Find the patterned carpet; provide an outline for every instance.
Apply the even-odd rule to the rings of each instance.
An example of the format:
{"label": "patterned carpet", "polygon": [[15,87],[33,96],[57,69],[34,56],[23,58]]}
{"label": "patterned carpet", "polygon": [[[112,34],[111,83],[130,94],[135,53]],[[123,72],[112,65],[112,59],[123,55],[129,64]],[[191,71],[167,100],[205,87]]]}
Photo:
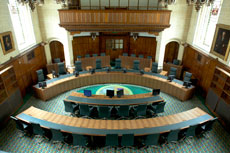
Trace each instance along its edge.
{"label": "patterned carpet", "polygon": [[[46,153],[61,152],[59,153],[75,152],[79,153],[86,152],[84,153],[96,152],[105,153],[110,152],[115,152],[114,148],[101,148],[97,150],[92,150],[79,148],[73,149],[70,145],[65,144],[61,150],[58,150],[58,146],[49,142],[45,141],[40,144],[36,143],[38,139],[27,137],[20,137],[20,132],[16,129],[14,121],[9,121],[5,128],[0,131],[0,150],[9,152],[22,153],[35,153],[37,152],[42,153]],[[201,138],[195,138],[197,137],[191,139],[191,144],[189,145],[184,141],[179,144],[173,145],[173,150],[170,150],[168,146],[165,146],[158,149],[152,148],[140,150],[136,149],[132,149],[126,148],[122,150],[116,150],[116,152],[120,152],[134,153],[141,152],[145,153],[162,152],[172,152],[179,153],[177,152],[190,153],[230,153],[230,134],[225,131],[218,121],[214,123],[213,130],[208,134],[208,138],[203,137]],[[31,106],[34,106],[41,109],[51,112],[64,115],[68,115],[64,110],[63,99],[69,95],[73,90],[62,94],[46,102],[42,102],[42,101],[33,97],[29,98],[25,105],[16,113],[19,113]],[[199,98],[195,95],[192,99],[185,102],[182,102],[177,99],[176,98],[163,93],[161,95],[167,103],[165,107],[165,112],[161,115],[168,115],[178,113],[195,107],[199,107],[208,113],[208,111]]]}

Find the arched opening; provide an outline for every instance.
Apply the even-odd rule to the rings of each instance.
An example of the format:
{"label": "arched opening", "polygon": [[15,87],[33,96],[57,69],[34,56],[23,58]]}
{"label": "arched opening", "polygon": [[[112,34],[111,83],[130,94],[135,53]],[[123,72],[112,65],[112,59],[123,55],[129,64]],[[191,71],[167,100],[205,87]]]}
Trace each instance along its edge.
{"label": "arched opening", "polygon": [[64,51],[64,47],[62,43],[58,41],[52,41],[51,43],[50,41],[49,47],[50,45],[50,49],[52,61],[53,63],[55,58],[60,58],[61,61],[65,61]]}
{"label": "arched opening", "polygon": [[179,43],[175,41],[171,41],[173,42],[169,42],[166,46],[165,51],[164,62],[170,62],[172,63],[174,59],[177,59],[178,55],[179,47]]}

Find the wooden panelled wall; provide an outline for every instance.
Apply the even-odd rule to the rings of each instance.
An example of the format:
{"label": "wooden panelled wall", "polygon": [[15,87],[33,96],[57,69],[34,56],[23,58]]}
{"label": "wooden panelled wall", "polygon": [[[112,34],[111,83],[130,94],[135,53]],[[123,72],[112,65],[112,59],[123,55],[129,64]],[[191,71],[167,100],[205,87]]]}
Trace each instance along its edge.
{"label": "wooden panelled wall", "polygon": [[224,69],[229,72],[230,72],[230,68],[227,66],[223,64],[216,59],[206,54],[205,54],[197,49],[196,49],[191,46],[187,46],[189,47],[185,47],[184,52],[183,59],[182,63],[183,62],[184,69],[192,73],[195,78],[198,79],[198,85],[204,92],[203,91],[203,96],[206,96],[212,80],[215,68],[217,66]]}
{"label": "wooden panelled wall", "polygon": [[[75,37],[72,42],[73,48],[73,53],[74,59],[75,61],[78,55],[83,56],[84,58],[85,54],[90,54],[92,57],[92,54],[98,54],[98,55],[103,52],[107,52],[105,53],[111,55],[111,59],[114,59],[120,57],[118,56],[123,54],[121,53],[135,54],[138,56],[139,54],[143,54],[146,59],[148,55],[149,56],[152,56],[154,61],[154,58],[155,60],[157,41],[156,43],[156,38],[150,37],[138,37],[138,39],[134,41],[133,37],[127,36],[100,36],[95,38],[97,39],[93,40],[90,36],[86,36],[82,37]],[[124,49],[121,51],[106,51],[106,39],[123,39],[124,41]]]}
{"label": "wooden panelled wall", "polygon": [[0,65],[0,70],[1,70],[11,65],[13,65],[16,75],[17,82],[21,92],[22,96],[25,96],[26,92],[26,89],[30,87],[37,82],[37,79],[36,70],[47,67],[46,66],[46,59],[44,47],[39,44],[30,49],[24,53],[17,56],[8,61],[7,62]]}

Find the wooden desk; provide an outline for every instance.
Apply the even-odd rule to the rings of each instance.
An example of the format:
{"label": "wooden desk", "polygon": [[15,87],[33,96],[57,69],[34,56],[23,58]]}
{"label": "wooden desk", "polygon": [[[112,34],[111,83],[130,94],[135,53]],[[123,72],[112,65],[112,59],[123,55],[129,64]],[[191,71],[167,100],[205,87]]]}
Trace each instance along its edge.
{"label": "wooden desk", "polygon": [[[53,77],[52,73],[48,73],[50,74],[47,74],[47,79],[53,79]],[[67,72],[72,73],[74,72],[74,69],[67,69]]]}
{"label": "wooden desk", "polygon": [[133,64],[134,60],[139,60],[140,62],[139,68],[142,69],[148,68],[147,67],[151,69],[152,63],[152,59],[142,58],[127,56],[121,56],[120,54],[119,58],[121,59],[121,67],[127,68],[127,69],[131,68],[131,69],[133,68]]}
{"label": "wooden desk", "polygon": [[179,79],[180,79],[182,72],[183,66],[181,65],[175,65],[170,63],[166,63],[164,62],[163,66],[163,70],[166,71],[168,71],[169,72],[171,67],[177,68],[176,78]]}
{"label": "wooden desk", "polygon": [[114,83],[118,83],[131,84],[143,86],[156,89],[161,89],[161,91],[170,95],[174,96],[179,99],[183,101],[184,101],[192,97],[195,87],[193,86],[190,88],[186,88],[181,84],[180,84],[173,82],[169,82],[168,80],[155,76],[146,74],[142,75],[138,73],[134,73],[128,72],[130,73],[114,72],[107,73],[105,72],[97,72],[93,75],[89,73],[78,75],[80,76],[76,77],[72,75],[63,79],[58,80],[54,82],[47,84],[47,87],[44,89],[38,88],[38,85],[33,86],[33,88],[37,97],[45,101],[66,91],[77,88],[85,86],[97,84]]}
{"label": "wooden desk", "polygon": [[77,92],[73,92],[63,101],[67,102],[71,102],[80,104],[97,105],[111,106],[130,105],[149,104],[161,102],[165,101],[159,96],[154,96],[153,97],[152,92],[144,94],[130,95],[125,95],[120,98],[115,97],[111,98],[107,97],[109,96],[101,95],[92,95],[91,97],[87,97],[82,93]]}
{"label": "wooden desk", "polygon": [[168,71],[161,71],[160,74],[161,75],[167,76],[168,75]]}
{"label": "wooden desk", "polygon": [[32,122],[40,124],[42,127],[50,129],[51,128],[60,129],[64,132],[81,134],[93,136],[106,136],[106,134],[112,134],[116,133],[120,136],[128,133],[132,133],[136,136],[140,136],[145,135],[157,133],[163,133],[171,130],[187,128],[189,126],[205,122],[214,118],[199,108],[197,107],[193,109],[183,112],[171,115],[153,118],[144,119],[128,120],[109,120],[89,119],[60,115],[45,111],[32,106],[20,114],[16,116],[18,119],[28,123]]}
{"label": "wooden desk", "polygon": [[97,57],[92,57],[82,58],[78,59],[82,62],[82,68],[83,70],[87,70],[87,66],[91,66],[92,68],[96,68],[96,61],[97,59],[101,59],[101,67],[108,67],[106,66],[110,65],[110,56],[95,56]]}

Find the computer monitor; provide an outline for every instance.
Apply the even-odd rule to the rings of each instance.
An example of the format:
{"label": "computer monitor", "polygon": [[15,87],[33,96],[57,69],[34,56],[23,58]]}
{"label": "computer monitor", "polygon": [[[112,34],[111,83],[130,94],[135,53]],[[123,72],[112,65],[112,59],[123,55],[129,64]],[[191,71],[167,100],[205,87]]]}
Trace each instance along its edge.
{"label": "computer monitor", "polygon": [[184,81],[183,84],[184,87],[185,85],[185,88],[189,88],[191,86],[191,82],[189,81]]}
{"label": "computer monitor", "polygon": [[176,76],[172,75],[169,75],[167,79],[168,80],[171,82],[174,78]]}
{"label": "computer monitor", "polygon": [[44,80],[44,82],[42,82],[42,88],[43,90],[46,86],[47,88],[47,84]]}
{"label": "computer monitor", "polygon": [[79,71],[74,71],[75,78],[76,77],[80,76],[79,75]]}
{"label": "computer monitor", "polygon": [[144,70],[140,70],[140,74],[143,75],[144,74]]}
{"label": "computer monitor", "polygon": [[91,90],[84,90],[84,96],[90,97],[91,95],[92,97],[92,93]]}
{"label": "computer monitor", "polygon": [[41,88],[43,84],[42,82],[38,82],[39,89],[40,88]]}
{"label": "computer monitor", "polygon": [[117,92],[117,97],[120,98],[121,98],[122,95],[123,97],[124,93],[124,89],[122,88],[120,89],[118,89]]}
{"label": "computer monitor", "polygon": [[123,68],[123,73],[126,73],[127,71],[127,69],[125,68]]}
{"label": "computer monitor", "polygon": [[106,67],[106,72],[109,73],[110,71],[110,67]]}
{"label": "computer monitor", "polygon": [[52,77],[55,78],[56,77],[56,73],[53,69],[52,71]]}
{"label": "computer monitor", "polygon": [[110,97],[110,98],[114,97],[114,90],[106,90],[106,96]]}
{"label": "computer monitor", "polygon": [[95,69],[91,69],[90,72],[92,74],[96,73],[95,72]]}
{"label": "computer monitor", "polygon": [[152,95],[156,96],[160,94],[160,89],[153,89],[152,91]]}

